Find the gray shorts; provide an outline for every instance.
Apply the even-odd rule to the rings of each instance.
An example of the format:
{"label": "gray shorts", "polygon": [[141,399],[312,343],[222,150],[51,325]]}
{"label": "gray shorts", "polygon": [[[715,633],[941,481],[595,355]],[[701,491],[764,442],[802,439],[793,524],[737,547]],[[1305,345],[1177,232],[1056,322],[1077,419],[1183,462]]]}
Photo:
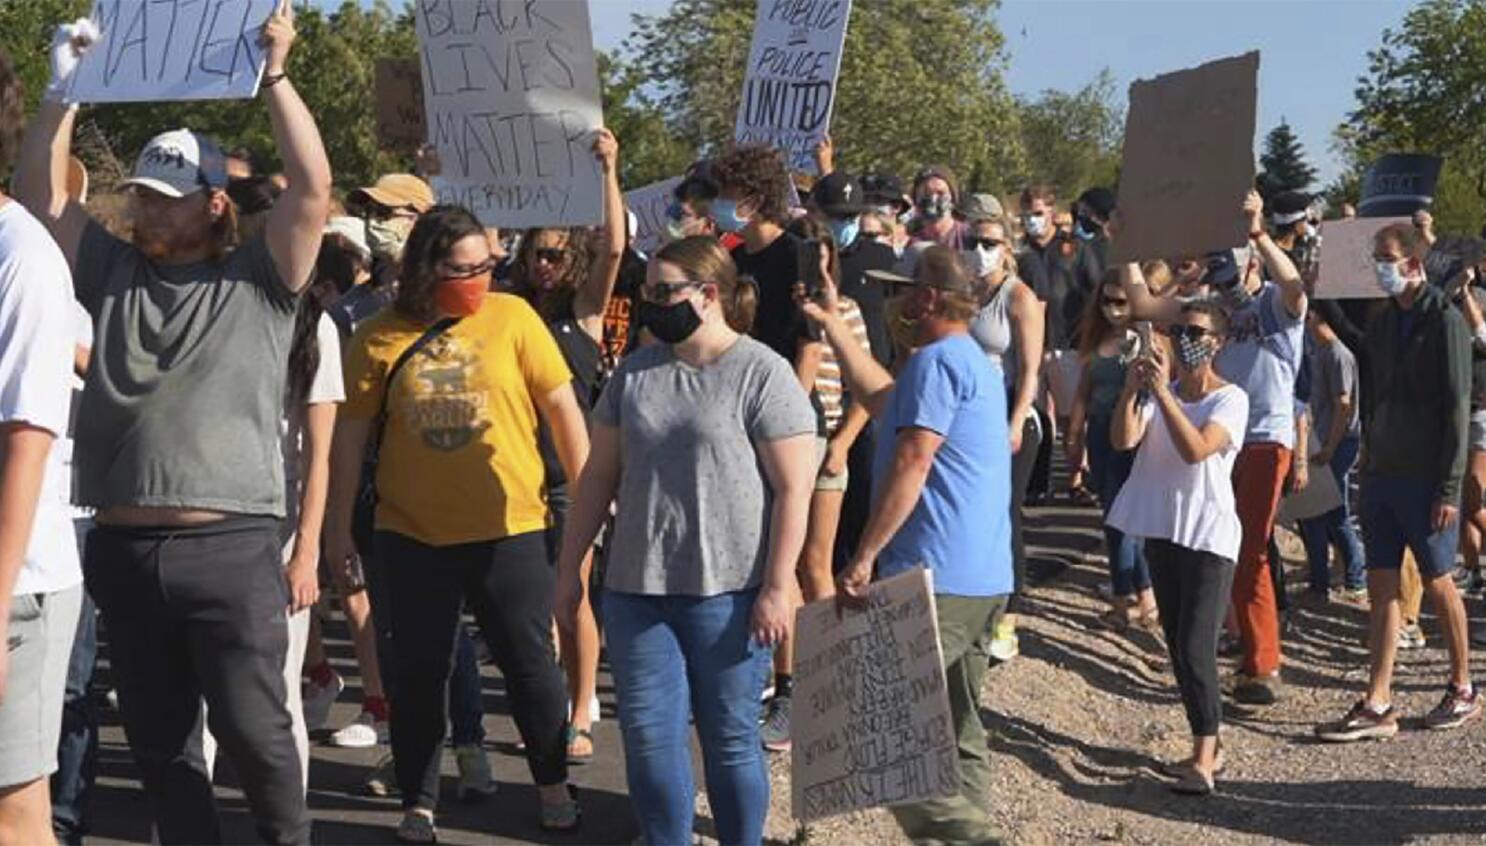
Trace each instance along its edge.
{"label": "gray shorts", "polygon": [[1469,427],[1469,451],[1486,451],[1486,410],[1471,411]]}
{"label": "gray shorts", "polygon": [[815,491],[834,492],[843,492],[848,489],[849,473],[844,467],[840,476],[831,476],[826,474],[824,468],[824,461],[827,453],[828,439],[818,437],[816,441],[817,447],[816,451],[818,471],[814,487]]}
{"label": "gray shorts", "polygon": [[67,671],[84,588],[80,584],[49,594],[23,594],[12,597],[9,610],[8,657],[9,665],[4,699],[0,701],[0,787],[23,785],[48,776],[57,769],[57,752]]}

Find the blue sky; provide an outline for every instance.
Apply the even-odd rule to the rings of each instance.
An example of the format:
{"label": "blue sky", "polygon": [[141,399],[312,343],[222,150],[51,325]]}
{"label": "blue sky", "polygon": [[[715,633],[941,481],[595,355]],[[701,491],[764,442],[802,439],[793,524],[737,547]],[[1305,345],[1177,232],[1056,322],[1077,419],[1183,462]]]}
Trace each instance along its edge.
{"label": "blue sky", "polygon": [[[1383,28],[1396,26],[1413,3],[1408,0],[1004,0],[996,18],[1005,35],[1010,61],[1007,80],[1014,94],[1033,95],[1046,88],[1077,90],[1107,66],[1114,74],[1122,105],[1129,82],[1254,49],[1261,50],[1258,140],[1284,117],[1292,125],[1324,182],[1334,176],[1339,166],[1329,148],[1331,131],[1354,105],[1355,80],[1366,69],[1366,52],[1378,45]],[[670,0],[589,0],[596,45],[604,50],[617,46],[629,32],[631,13],[658,14],[670,6]]]}

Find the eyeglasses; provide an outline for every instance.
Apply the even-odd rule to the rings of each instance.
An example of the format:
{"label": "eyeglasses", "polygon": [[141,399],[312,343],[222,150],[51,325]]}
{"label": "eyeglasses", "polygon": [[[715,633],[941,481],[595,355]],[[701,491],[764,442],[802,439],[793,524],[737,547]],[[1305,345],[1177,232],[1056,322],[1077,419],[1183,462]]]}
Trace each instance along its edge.
{"label": "eyeglasses", "polygon": [[1172,325],[1166,330],[1166,334],[1171,338],[1178,341],[1185,339],[1193,342],[1197,342],[1213,335],[1213,331],[1204,327],[1193,325]]}
{"label": "eyeglasses", "polygon": [[989,250],[1003,245],[1002,241],[990,238],[967,235],[962,240],[962,244],[965,249],[977,249],[981,248]]}
{"label": "eyeglasses", "polygon": [[534,250],[534,257],[536,261],[545,263],[551,265],[558,265],[565,262],[568,254],[568,250],[561,248],[538,248]]}
{"label": "eyeglasses", "polygon": [[439,268],[440,279],[452,281],[468,279],[489,273],[493,271],[497,263],[494,258],[488,258],[483,261],[475,264],[463,265],[444,263]]}
{"label": "eyeglasses", "polygon": [[680,282],[661,282],[647,283],[641,286],[640,293],[645,300],[654,303],[668,303],[677,294],[690,288],[700,288],[708,283],[697,281],[682,281]]}

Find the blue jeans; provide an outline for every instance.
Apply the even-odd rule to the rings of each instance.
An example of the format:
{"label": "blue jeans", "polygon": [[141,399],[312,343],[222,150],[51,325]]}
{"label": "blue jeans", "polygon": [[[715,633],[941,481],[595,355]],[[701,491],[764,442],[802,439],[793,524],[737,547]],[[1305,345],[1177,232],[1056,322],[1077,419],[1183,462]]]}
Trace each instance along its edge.
{"label": "blue jeans", "polygon": [[1351,590],[1365,587],[1365,561],[1362,544],[1351,513],[1349,491],[1351,475],[1360,447],[1360,438],[1349,435],[1339,443],[1328,465],[1341,494],[1341,505],[1331,511],[1317,517],[1298,521],[1310,569],[1309,587],[1312,591],[1326,592],[1330,585],[1329,557],[1331,545],[1336,546],[1345,568],[1344,585]]}
{"label": "blue jeans", "polygon": [[97,653],[96,609],[87,592],[83,591],[81,608],[68,666],[63,703],[62,721],[57,754],[57,769],[50,778],[53,831],[59,842],[65,844],[81,844],[87,831],[87,801],[94,782],[98,749],[98,733],[96,712],[89,694]]}
{"label": "blue jeans", "polygon": [[695,796],[689,744],[688,715],[694,718],[702,750],[708,796],[722,844],[760,844],[769,801],[769,782],[759,734],[762,689],[771,666],[770,651],[752,642],[748,630],[756,589],[707,597],[643,595],[609,592],[604,609],[608,651],[613,671],[631,800],[645,841],[654,846],[691,843]]}
{"label": "blue jeans", "polygon": [[449,683],[447,712],[451,725],[451,742],[455,747],[481,744],[486,736],[483,727],[482,685],[475,644],[466,627],[461,623],[457,636],[454,663]]}
{"label": "blue jeans", "polygon": [[1411,478],[1368,473],[1362,480],[1360,513],[1366,548],[1366,568],[1399,570],[1405,546],[1413,552],[1422,580],[1427,582],[1453,571],[1459,536],[1459,519],[1446,529],[1436,532],[1432,526],[1432,510],[1437,497],[1437,485]]}
{"label": "blue jeans", "polygon": [[[1105,517],[1132,470],[1135,451],[1118,451],[1113,448],[1110,438],[1111,417],[1097,416],[1088,419],[1086,439],[1091,480]],[[1113,594],[1127,598],[1151,587],[1150,573],[1139,541],[1106,523],[1103,527],[1105,537]]]}

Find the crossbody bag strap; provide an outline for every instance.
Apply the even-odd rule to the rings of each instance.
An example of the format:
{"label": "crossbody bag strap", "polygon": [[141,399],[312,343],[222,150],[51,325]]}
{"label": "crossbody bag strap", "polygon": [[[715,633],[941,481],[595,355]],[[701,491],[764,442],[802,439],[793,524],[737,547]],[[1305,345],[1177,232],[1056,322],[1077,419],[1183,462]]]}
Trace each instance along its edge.
{"label": "crossbody bag strap", "polygon": [[393,363],[387,374],[378,413],[374,423],[373,446],[370,456],[373,462],[378,460],[387,418],[387,404],[395,377],[407,362],[422,349],[458,322],[459,318],[446,317],[439,320],[430,327],[404,350]]}

